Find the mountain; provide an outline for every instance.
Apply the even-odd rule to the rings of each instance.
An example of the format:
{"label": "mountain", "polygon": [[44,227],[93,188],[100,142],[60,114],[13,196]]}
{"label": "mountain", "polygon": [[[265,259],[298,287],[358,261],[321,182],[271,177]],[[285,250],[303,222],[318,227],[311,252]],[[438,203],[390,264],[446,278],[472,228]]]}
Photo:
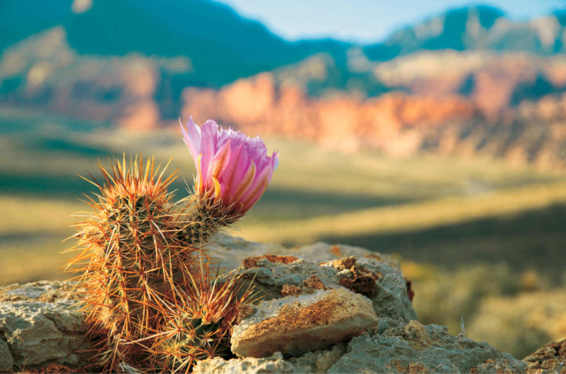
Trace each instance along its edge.
{"label": "mountain", "polygon": [[33,35],[58,25],[65,24],[73,15],[72,6],[73,0],[58,0],[56,7],[52,2],[44,1],[34,1],[2,0],[0,3],[0,18],[3,20],[0,23],[0,54],[13,45]]}
{"label": "mountain", "polygon": [[28,3],[17,0],[3,0],[0,4],[0,17],[9,21],[0,25],[0,53],[15,43],[51,27],[60,26],[65,30],[70,48],[81,55],[122,56],[133,53],[149,56],[171,57],[184,56],[191,60],[193,73],[182,81],[184,85],[219,86],[239,78],[293,63],[323,51],[340,60],[349,44],[329,39],[291,43],[274,34],[259,22],[243,18],[227,5],[207,0],[120,0],[106,1],[94,0],[86,11],[72,12],[73,2],[61,1],[56,6],[38,1],[32,9]]}
{"label": "mountain", "polygon": [[566,12],[557,11],[548,16],[526,21],[514,21],[506,17],[505,13],[496,8],[482,5],[464,7],[450,10],[442,14],[428,18],[414,25],[405,27],[393,33],[382,42],[365,46],[363,51],[371,61],[387,61],[396,57],[422,51],[431,51],[448,49],[458,51],[472,51],[525,52],[540,55],[549,55],[566,52],[562,39],[566,24]]}
{"label": "mountain", "polygon": [[1,0],[0,5],[0,53],[4,53],[13,45],[54,27],[63,27],[69,48],[80,55],[123,56],[130,54],[158,57],[184,56],[191,60],[191,72],[175,78],[172,89],[178,94],[182,86],[220,87],[241,78],[297,63],[316,54],[324,53],[331,57],[338,68],[347,69],[347,53],[352,47],[361,49],[364,56],[371,62],[381,62],[412,53],[450,49],[457,51],[491,50],[500,52],[519,51],[542,55],[561,53],[565,51],[562,36],[566,30],[566,12],[556,12],[546,17],[523,22],[512,21],[499,9],[485,5],[469,6],[451,10],[396,31],[382,42],[363,46],[331,39],[320,39],[289,42],[274,34],[259,22],[242,17],[227,5],[209,0],[116,0],[59,0],[56,6],[48,2],[28,2],[17,0]]}

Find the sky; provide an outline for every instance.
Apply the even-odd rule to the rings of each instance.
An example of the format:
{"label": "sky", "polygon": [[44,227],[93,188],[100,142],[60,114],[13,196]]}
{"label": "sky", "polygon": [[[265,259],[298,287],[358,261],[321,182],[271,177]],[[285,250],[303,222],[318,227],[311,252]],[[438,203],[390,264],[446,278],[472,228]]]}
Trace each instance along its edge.
{"label": "sky", "polygon": [[[380,41],[393,31],[403,26],[412,24],[429,16],[441,13],[447,9],[471,4],[470,0],[217,0],[233,7],[239,14],[262,22],[275,33],[289,40],[308,38],[329,37],[367,43]],[[514,19],[526,19],[550,13],[553,9],[566,7],[566,0],[488,0],[481,3],[500,8]]]}

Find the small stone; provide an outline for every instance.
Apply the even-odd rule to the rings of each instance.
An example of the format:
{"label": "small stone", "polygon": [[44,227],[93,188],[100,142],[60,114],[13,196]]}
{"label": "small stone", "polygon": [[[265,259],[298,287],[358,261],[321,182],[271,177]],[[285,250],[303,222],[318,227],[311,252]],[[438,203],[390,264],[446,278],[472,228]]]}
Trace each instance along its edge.
{"label": "small stone", "polygon": [[264,302],[258,305],[258,310],[254,315],[240,323],[234,329],[231,341],[233,353],[241,357],[265,357],[279,351],[285,354],[296,355],[326,347],[349,339],[360,334],[366,330],[377,326],[378,319],[373,309],[371,301],[365,297],[342,288],[324,291],[320,290],[311,295],[291,296]]}
{"label": "small stone", "polygon": [[304,286],[308,287],[308,288],[321,290],[322,289],[327,289],[327,288],[324,284],[316,275],[312,275],[312,276],[303,281]]}

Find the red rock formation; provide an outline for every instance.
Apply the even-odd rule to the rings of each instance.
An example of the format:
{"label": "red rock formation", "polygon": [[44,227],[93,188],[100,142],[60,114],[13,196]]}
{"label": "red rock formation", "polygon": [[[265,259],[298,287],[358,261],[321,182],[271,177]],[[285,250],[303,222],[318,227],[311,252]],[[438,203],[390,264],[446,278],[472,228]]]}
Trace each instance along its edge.
{"label": "red rock formation", "polygon": [[285,85],[277,86],[272,75],[265,73],[249,79],[240,80],[216,92],[211,90],[199,90],[192,87],[184,91],[183,117],[191,116],[200,123],[208,118],[216,118],[225,123],[237,126],[252,134],[274,134],[308,139],[350,150],[358,149],[360,145],[385,146],[411,128],[425,128],[437,126],[450,121],[470,119],[478,115],[477,109],[469,100],[453,96],[439,98],[393,93],[370,99],[362,99],[344,94],[337,94],[331,97],[321,98],[310,98],[296,86]]}

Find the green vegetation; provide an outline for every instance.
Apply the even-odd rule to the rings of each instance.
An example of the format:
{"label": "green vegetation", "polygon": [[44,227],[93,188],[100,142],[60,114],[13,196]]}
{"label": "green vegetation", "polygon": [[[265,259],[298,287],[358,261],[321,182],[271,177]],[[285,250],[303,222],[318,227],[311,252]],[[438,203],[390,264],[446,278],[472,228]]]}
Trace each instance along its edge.
{"label": "green vegetation", "polygon": [[[236,227],[233,233],[251,240],[271,241],[298,244],[321,240],[357,245],[401,256],[405,276],[411,279],[416,293],[415,306],[422,321],[446,324],[454,334],[459,333],[461,317],[472,337],[484,340],[520,355],[560,333],[549,328],[528,332],[522,324],[532,321],[526,316],[519,316],[505,309],[519,303],[528,315],[528,300],[544,305],[551,302],[549,295],[565,295],[566,272],[563,261],[566,242],[566,175],[562,172],[541,172],[525,168],[516,168],[486,159],[445,159],[429,156],[411,159],[390,159],[373,152],[346,154],[306,143],[268,138],[268,148],[280,150],[280,165],[265,196]],[[73,233],[72,225],[88,207],[81,201],[83,193],[93,192],[93,187],[79,178],[97,170],[97,161],[107,166],[112,157],[142,153],[164,163],[170,159],[182,178],[174,187],[183,196],[194,172],[191,158],[175,129],[153,133],[137,133],[111,129],[108,124],[80,123],[39,113],[24,113],[9,109],[0,109],[0,203],[3,213],[0,219],[0,284],[41,279],[59,279],[68,277],[61,268],[69,256],[59,253],[72,245],[62,241]],[[504,331],[492,332],[480,313],[490,313],[489,318],[511,326]]]}

